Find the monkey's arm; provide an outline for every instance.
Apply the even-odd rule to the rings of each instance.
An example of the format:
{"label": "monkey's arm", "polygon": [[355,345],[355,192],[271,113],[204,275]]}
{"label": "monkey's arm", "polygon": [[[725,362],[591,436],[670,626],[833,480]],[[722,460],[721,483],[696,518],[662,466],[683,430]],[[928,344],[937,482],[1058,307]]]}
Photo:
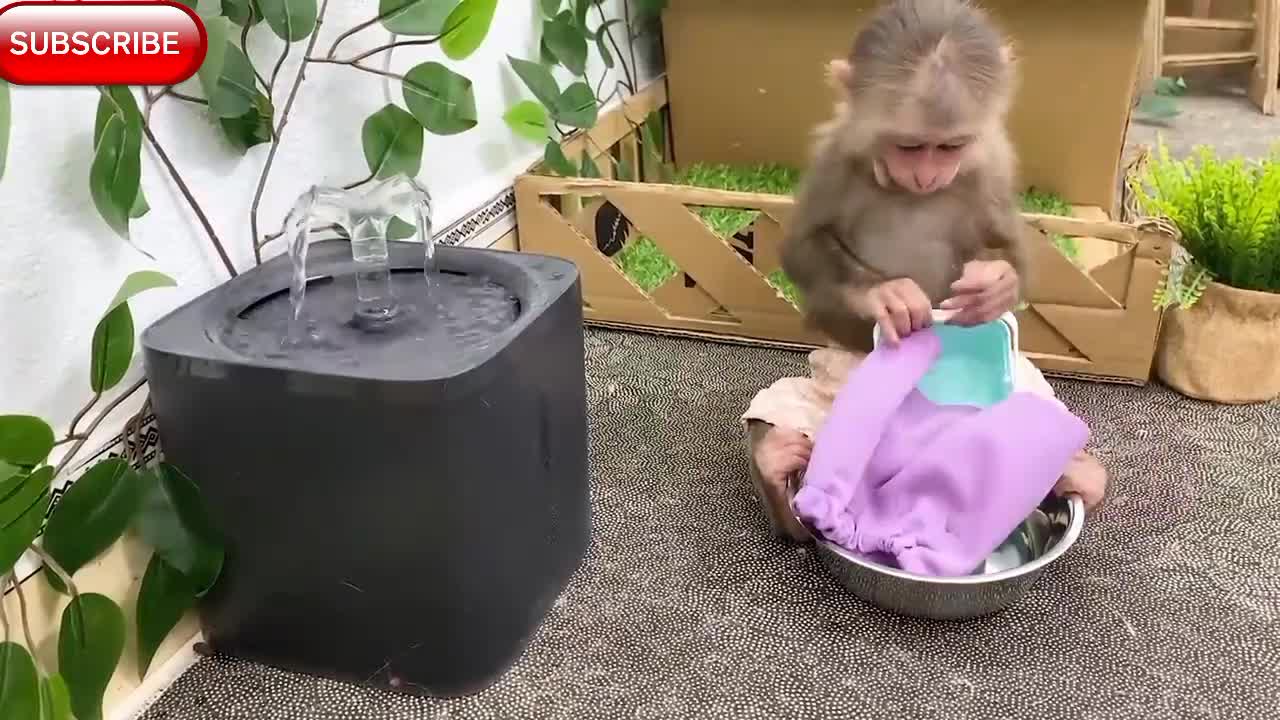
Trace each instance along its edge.
{"label": "monkey's arm", "polygon": [[781,261],[784,272],[799,290],[804,313],[815,327],[834,341],[849,349],[866,350],[869,340],[870,319],[861,315],[857,298],[881,281],[877,275],[855,262],[841,247],[832,227],[828,225],[799,227],[785,238],[781,250]]}
{"label": "monkey's arm", "polygon": [[1025,221],[1012,201],[994,209],[990,221],[988,248],[996,252],[1013,267],[1018,277],[1018,301],[1026,301],[1030,282],[1031,266]]}

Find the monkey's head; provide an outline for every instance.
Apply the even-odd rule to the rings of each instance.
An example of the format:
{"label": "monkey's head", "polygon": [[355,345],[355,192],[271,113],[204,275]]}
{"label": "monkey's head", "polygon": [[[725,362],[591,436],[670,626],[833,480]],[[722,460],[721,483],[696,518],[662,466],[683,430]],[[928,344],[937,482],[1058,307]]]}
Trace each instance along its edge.
{"label": "monkey's head", "polygon": [[896,187],[912,193],[928,194],[948,187],[959,175],[983,169],[991,135],[1003,133],[1013,87],[1012,51],[984,13],[963,0],[893,0],[872,17],[858,35],[847,59],[832,62],[829,68],[833,82],[853,109],[844,128],[843,144],[859,156],[871,158],[877,182],[883,187]]}

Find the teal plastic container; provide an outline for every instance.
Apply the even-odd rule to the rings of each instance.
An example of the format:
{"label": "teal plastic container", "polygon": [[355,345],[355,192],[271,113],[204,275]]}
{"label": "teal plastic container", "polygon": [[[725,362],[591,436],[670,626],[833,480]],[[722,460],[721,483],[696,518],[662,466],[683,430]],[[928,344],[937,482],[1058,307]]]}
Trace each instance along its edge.
{"label": "teal plastic container", "polygon": [[[1016,322],[1010,315],[1000,319],[973,327],[954,326],[936,320],[932,329],[940,339],[942,347],[939,357],[917,386],[921,393],[930,400],[938,404],[988,407],[1006,399],[1014,391],[1016,352]],[[877,329],[874,342],[879,343],[880,337]]]}

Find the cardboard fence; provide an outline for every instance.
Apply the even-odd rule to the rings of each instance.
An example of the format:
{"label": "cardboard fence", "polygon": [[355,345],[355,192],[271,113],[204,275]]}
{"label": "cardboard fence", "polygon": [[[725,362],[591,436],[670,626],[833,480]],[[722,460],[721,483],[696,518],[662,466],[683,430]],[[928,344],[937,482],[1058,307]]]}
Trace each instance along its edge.
{"label": "cardboard fence", "polygon": [[[602,178],[566,178],[547,175],[540,165],[516,179],[515,188],[519,248],[524,251],[572,259],[581,271],[585,318],[588,324],[745,343],[800,348],[820,347],[826,339],[805,324],[798,308],[784,297],[776,278],[780,271],[778,249],[794,206],[790,196],[739,192],[666,184],[656,157],[645,149],[639,125],[666,105],[665,85],[660,79],[602,118],[593,130],[570,137],[565,144],[566,155],[574,159],[585,152],[601,170]],[[1034,251],[1029,306],[1018,313],[1021,349],[1046,373],[1141,384],[1148,380],[1161,318],[1152,301],[1171,254],[1174,237],[1159,226],[1111,222],[1100,208],[1076,207],[1076,217],[1027,214],[1025,228]],[[675,266],[666,281],[647,291],[616,262],[625,247],[645,237]],[[726,237],[718,236],[699,215],[710,207],[744,210],[741,227]],[[636,168],[634,180],[616,179],[618,168]]]}

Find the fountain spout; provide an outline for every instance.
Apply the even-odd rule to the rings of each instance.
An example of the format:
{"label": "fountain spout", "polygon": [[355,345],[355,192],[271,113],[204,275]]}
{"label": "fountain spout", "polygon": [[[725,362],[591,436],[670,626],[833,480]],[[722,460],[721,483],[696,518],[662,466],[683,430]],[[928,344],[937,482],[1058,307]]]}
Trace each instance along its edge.
{"label": "fountain spout", "polygon": [[401,311],[392,288],[388,260],[388,241],[417,237],[424,246],[424,282],[429,282],[435,263],[434,241],[431,225],[431,200],[426,190],[412,178],[399,174],[377,182],[367,189],[345,189],[315,185],[300,196],[290,213],[286,230],[291,238],[289,252],[293,273],[290,295],[293,314],[288,340],[295,341],[305,326],[304,304],[307,284],[306,255],[314,234],[327,230],[349,239],[355,268],[355,292],[352,315],[352,323],[366,331],[378,331],[394,321]]}

